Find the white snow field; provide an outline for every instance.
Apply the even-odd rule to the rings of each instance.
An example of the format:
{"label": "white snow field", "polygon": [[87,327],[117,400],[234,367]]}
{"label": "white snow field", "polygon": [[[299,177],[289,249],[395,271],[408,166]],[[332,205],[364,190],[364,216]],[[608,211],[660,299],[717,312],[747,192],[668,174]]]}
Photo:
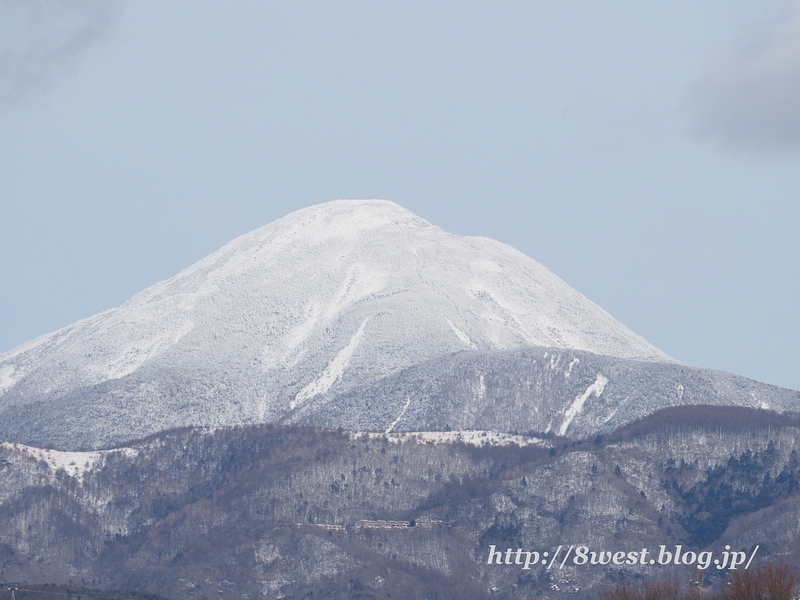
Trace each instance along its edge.
{"label": "white snow field", "polygon": [[[344,392],[436,357],[463,351],[509,350],[535,346],[578,350],[618,358],[677,364],[674,360],[638,336],[534,260],[504,244],[482,237],[466,237],[447,233],[397,205],[383,200],[339,200],[301,210],[242,236],[168,280],[153,285],[120,306],[41,337],[0,356],[0,415],[18,415],[20,431],[57,412],[66,427],[88,427],[84,410],[96,415],[91,428],[129,427],[131,434],[190,424],[210,426],[289,419],[312,406],[318,396]],[[86,430],[86,440],[104,437]]]}

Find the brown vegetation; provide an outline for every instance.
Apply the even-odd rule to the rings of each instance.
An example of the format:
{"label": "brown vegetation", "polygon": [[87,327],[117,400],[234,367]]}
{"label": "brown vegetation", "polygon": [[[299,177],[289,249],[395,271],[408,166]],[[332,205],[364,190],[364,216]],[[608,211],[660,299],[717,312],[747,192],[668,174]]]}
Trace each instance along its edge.
{"label": "brown vegetation", "polygon": [[683,583],[674,579],[652,583],[646,582],[636,585],[619,585],[600,594],[599,600],[795,600],[798,596],[798,577],[787,564],[783,563],[776,566],[770,564],[760,565],[754,569],[738,571],[732,575],[720,591],[701,588],[697,581]]}
{"label": "brown vegetation", "polygon": [[719,595],[720,600],[793,600],[797,597],[798,585],[797,575],[787,565],[782,563],[778,566],[768,565],[762,565],[753,571],[747,570],[737,572],[730,578],[728,587]]}

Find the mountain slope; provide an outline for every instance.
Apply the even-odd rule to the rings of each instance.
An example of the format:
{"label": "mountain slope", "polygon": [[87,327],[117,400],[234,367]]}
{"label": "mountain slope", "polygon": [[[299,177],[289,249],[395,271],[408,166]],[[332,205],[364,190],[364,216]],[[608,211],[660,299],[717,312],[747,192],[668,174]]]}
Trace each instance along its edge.
{"label": "mountain slope", "polygon": [[512,248],[492,240],[451,235],[388,201],[337,201],[301,210],[241,237],[172,278],[148,288],[117,309],[110,310],[23,345],[1,356],[0,360],[0,437],[42,443],[14,430],[13,423],[23,420],[34,430],[62,430],[61,443],[94,445],[123,440],[174,426],[274,422],[313,408],[320,398],[357,389],[419,363],[464,350],[488,352],[540,346],[583,351],[618,358],[654,362],[675,362],[537,263]]}
{"label": "mountain slope", "polygon": [[692,406],[734,406],[794,413],[800,408],[800,392],[761,383],[724,372],[671,363],[657,363],[603,356],[581,351],[546,348],[527,348],[518,350],[486,352],[459,352],[423,362],[371,384],[338,395],[330,394],[320,398],[305,410],[296,411],[283,419],[282,423],[321,426],[334,422],[346,430],[416,431],[423,430],[483,430],[509,432],[543,432],[574,437],[586,437],[608,432],[667,407]]}

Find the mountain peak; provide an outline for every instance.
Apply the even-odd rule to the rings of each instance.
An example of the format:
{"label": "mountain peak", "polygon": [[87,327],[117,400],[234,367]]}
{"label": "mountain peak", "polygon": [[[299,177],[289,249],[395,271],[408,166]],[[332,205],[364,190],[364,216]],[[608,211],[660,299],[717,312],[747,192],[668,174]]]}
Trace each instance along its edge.
{"label": "mountain peak", "polygon": [[366,229],[379,228],[392,223],[414,223],[424,227],[430,224],[405,208],[389,200],[375,199],[339,199],[298,210],[274,222],[275,225],[285,222],[309,223],[321,219],[326,220],[329,224],[337,223],[358,229]]}
{"label": "mountain peak", "polygon": [[620,358],[659,362],[675,362],[533,260],[510,247],[490,239],[449,234],[394,203],[383,200],[338,200],[298,211],[236,239],[184,271],[141,292],[120,307],[79,322],[0,356],[0,415],[9,405],[71,404],[96,396],[98,409],[162,415],[148,431],[189,424],[208,425],[271,421],[293,418],[320,399],[365,385],[421,362],[457,352],[511,350],[532,347],[571,349]]}
{"label": "mountain peak", "polygon": [[305,243],[311,246],[320,246],[335,239],[355,241],[356,238],[367,238],[372,234],[389,231],[395,233],[404,227],[415,228],[426,228],[434,226],[410,211],[390,201],[384,200],[336,200],[296,211],[235,240],[231,244],[237,247],[247,243],[270,244],[276,247],[288,243]]}

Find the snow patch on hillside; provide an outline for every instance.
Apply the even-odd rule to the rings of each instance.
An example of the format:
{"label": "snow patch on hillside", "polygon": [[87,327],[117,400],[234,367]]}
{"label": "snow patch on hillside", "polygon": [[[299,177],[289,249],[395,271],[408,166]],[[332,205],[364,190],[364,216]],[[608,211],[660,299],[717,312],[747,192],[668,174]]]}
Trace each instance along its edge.
{"label": "snow patch on hillside", "polygon": [[577,358],[573,358],[573,359],[569,364],[567,369],[565,373],[565,379],[569,379],[570,376],[572,371],[573,367],[581,361]]}
{"label": "snow patch on hillside", "polygon": [[97,466],[101,466],[108,455],[115,454],[121,454],[131,459],[139,454],[138,450],[132,447],[121,448],[101,451],[62,451],[37,447],[16,443],[0,442],[0,447],[10,451],[15,452],[32,459],[47,464],[53,474],[60,470],[64,470],[70,477],[81,478],[84,474]]}
{"label": "snow patch on hillside", "polygon": [[160,355],[167,349],[175,344],[192,330],[194,323],[186,318],[184,321],[170,328],[159,330],[154,334],[144,336],[122,348],[118,355],[99,369],[100,374],[107,380],[119,379],[134,372],[146,362]]}
{"label": "snow patch on hillside", "polygon": [[[572,404],[565,410],[563,420],[557,432],[557,435],[564,436],[569,426],[577,415],[581,412],[586,401],[593,393],[599,398],[609,381],[604,375],[598,373],[597,377],[594,383],[587,388],[584,393],[576,397]],[[548,426],[547,431],[550,431],[550,426]]]}
{"label": "snow patch on hillside", "polygon": [[389,433],[355,432],[350,434],[352,439],[357,439],[365,436],[371,439],[377,439],[384,438],[393,443],[404,443],[408,442],[430,444],[441,444],[464,443],[478,447],[489,446],[506,446],[511,445],[524,446],[533,445],[547,447],[548,443],[545,439],[531,436],[524,436],[484,430],[461,430],[456,431],[404,432]]}
{"label": "snow patch on hillside", "polygon": [[385,433],[390,433],[394,427],[398,424],[408,408],[411,402],[411,398],[409,397],[400,413],[397,417],[387,429]]}
{"label": "snow patch on hillside", "polygon": [[477,345],[459,328],[453,323],[450,319],[446,318],[446,321],[459,340],[460,341],[467,346],[472,349],[477,349]]}
{"label": "snow patch on hillside", "polygon": [[3,442],[0,445],[9,450],[15,450],[38,461],[43,461],[50,467],[53,472],[63,469],[68,474],[73,477],[79,477],[92,468],[102,457],[102,453],[98,451],[82,452],[66,452]]}
{"label": "snow patch on hillside", "polygon": [[362,337],[368,319],[365,319],[359,328],[344,348],[333,359],[317,379],[304,387],[296,396],[293,402],[290,403],[290,408],[293,409],[313,397],[327,392],[342,376],[349,365],[352,357]]}
{"label": "snow patch on hillside", "polygon": [[17,380],[13,376],[15,369],[14,365],[9,365],[4,367],[0,368],[0,397],[7,390],[14,386]]}

